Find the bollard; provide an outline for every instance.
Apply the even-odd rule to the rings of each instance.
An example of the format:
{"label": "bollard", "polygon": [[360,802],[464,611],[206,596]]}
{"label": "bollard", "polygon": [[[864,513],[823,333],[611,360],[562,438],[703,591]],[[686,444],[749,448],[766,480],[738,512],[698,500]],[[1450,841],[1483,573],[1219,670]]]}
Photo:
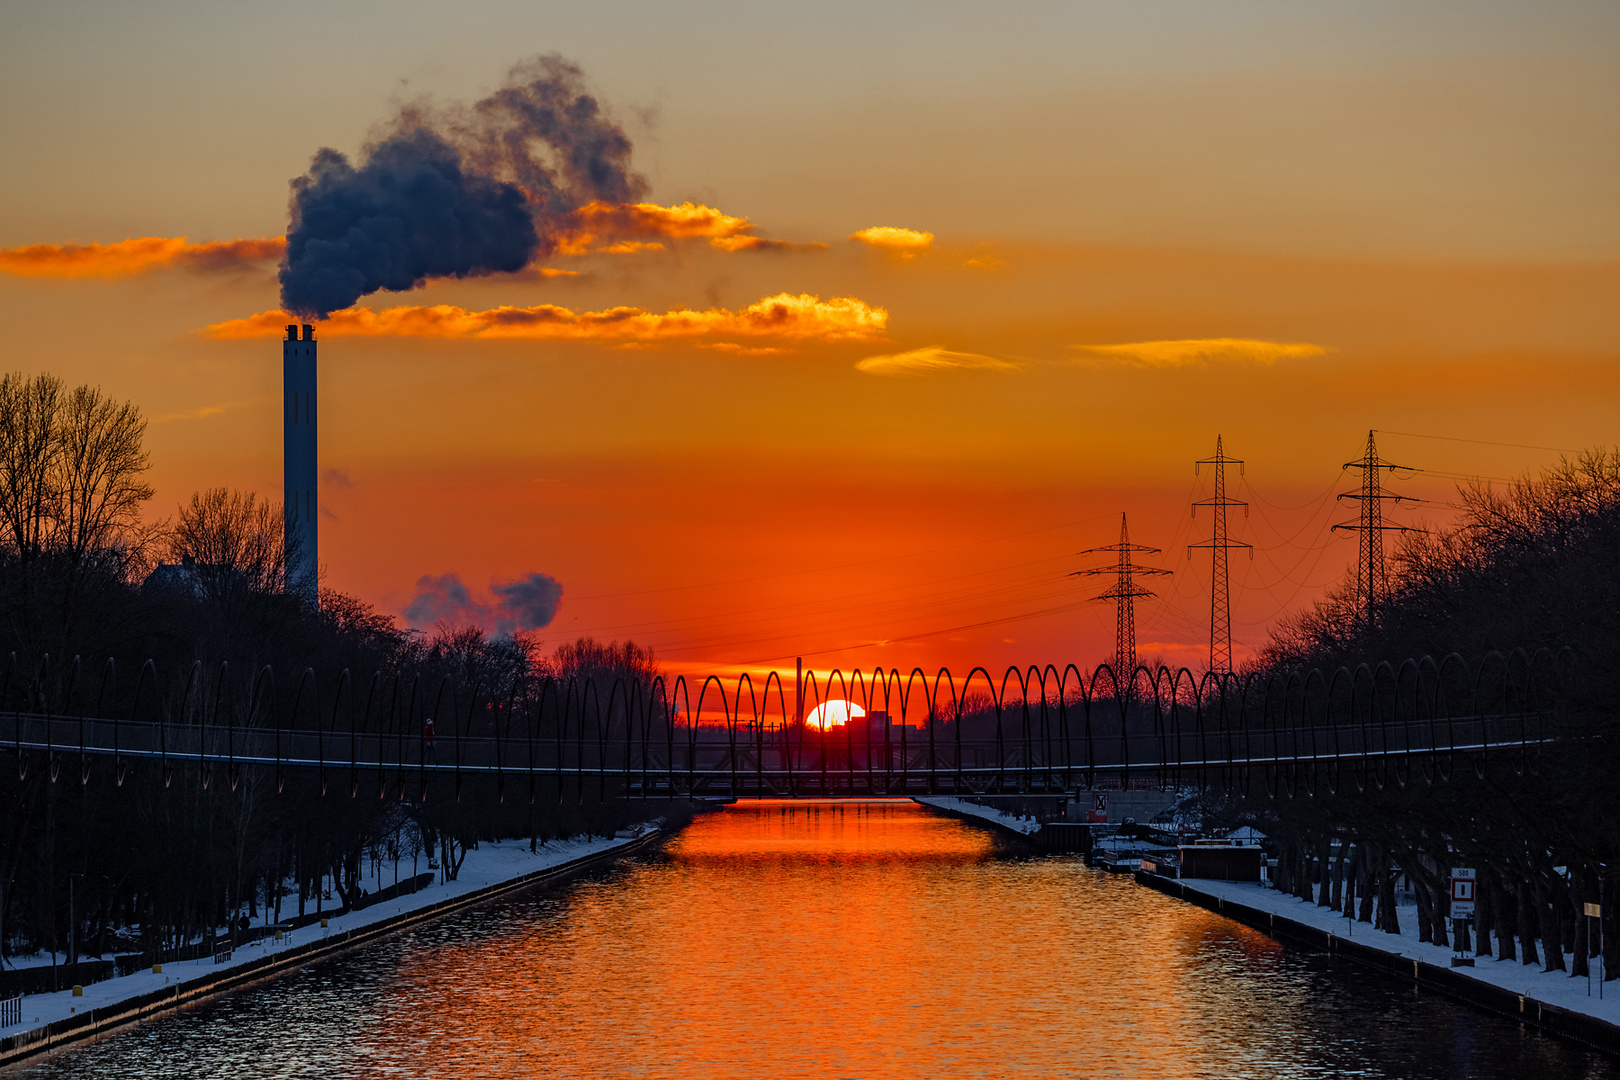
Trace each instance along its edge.
{"label": "bollard", "polygon": [[71,994],[75,997],[83,997],[83,985],[75,984],[72,988]]}
{"label": "bollard", "polygon": [[329,924],[329,919],[324,917],[320,920],[320,924],[323,929],[328,928]]}
{"label": "bollard", "polygon": [[162,967],[161,963],[154,963],[151,970],[153,974],[162,974]]}

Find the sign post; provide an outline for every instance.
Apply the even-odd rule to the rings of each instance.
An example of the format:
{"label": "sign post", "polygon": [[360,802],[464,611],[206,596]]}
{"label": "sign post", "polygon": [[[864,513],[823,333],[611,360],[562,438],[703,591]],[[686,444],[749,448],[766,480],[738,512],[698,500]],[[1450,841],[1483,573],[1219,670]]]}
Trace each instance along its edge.
{"label": "sign post", "polygon": [[[1584,916],[1595,920],[1598,937],[1598,947],[1597,958],[1599,967],[1598,990],[1598,995],[1601,1001],[1603,994],[1603,974],[1602,967],[1603,963],[1602,924],[1601,920],[1602,912],[1601,904],[1589,902],[1584,904]],[[1589,959],[1588,966],[1588,996],[1591,996],[1592,973]],[[1591,928],[1589,924],[1589,941]]]}
{"label": "sign post", "polygon": [[1476,909],[1476,873],[1473,868],[1455,868],[1451,870],[1450,889],[1450,905],[1455,953],[1451,961],[1451,967],[1474,966],[1474,957],[1464,955],[1460,944],[1459,925],[1471,926]]}

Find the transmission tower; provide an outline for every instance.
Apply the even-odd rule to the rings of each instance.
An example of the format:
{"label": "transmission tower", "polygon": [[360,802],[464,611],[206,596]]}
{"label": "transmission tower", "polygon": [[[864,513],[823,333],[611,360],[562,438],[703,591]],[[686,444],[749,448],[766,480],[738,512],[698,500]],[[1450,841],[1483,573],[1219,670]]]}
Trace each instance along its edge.
{"label": "transmission tower", "polygon": [[1226,511],[1230,506],[1242,506],[1247,517],[1248,506],[1246,502],[1228,499],[1226,495],[1226,465],[1237,464],[1242,474],[1243,461],[1226,457],[1221,438],[1218,434],[1215,456],[1195,462],[1195,475],[1205,463],[1214,467],[1214,493],[1212,498],[1194,502],[1191,509],[1194,516],[1198,507],[1206,506],[1214,508],[1214,523],[1211,540],[1188,546],[1188,559],[1194,549],[1210,549],[1213,556],[1211,602],[1210,671],[1221,674],[1230,672],[1232,652],[1228,562],[1228,550],[1246,548],[1253,559],[1253,545],[1229,539]]}
{"label": "transmission tower", "polygon": [[1133,678],[1136,667],[1136,649],[1134,619],[1134,599],[1154,597],[1156,593],[1137,584],[1136,577],[1171,574],[1169,570],[1139,565],[1132,560],[1133,553],[1160,554],[1160,549],[1134,544],[1129,541],[1126,517],[1122,512],[1120,541],[1115,545],[1087,549],[1080,554],[1086,555],[1103,553],[1118,554],[1115,564],[1075,572],[1072,576],[1089,576],[1116,575],[1116,581],[1113,587],[1091,599],[1099,601],[1113,600],[1116,604],[1116,642],[1113,660],[1116,677],[1122,685]]}
{"label": "transmission tower", "polygon": [[1375,621],[1377,609],[1387,597],[1388,582],[1384,561],[1383,533],[1412,531],[1404,526],[1384,524],[1382,510],[1385,500],[1396,504],[1418,500],[1383,490],[1381,480],[1384,472],[1411,468],[1393,464],[1380,458],[1375,444],[1375,432],[1370,429],[1363,458],[1345,463],[1343,470],[1358,469],[1362,474],[1361,490],[1342,493],[1337,497],[1341,501],[1356,501],[1360,503],[1359,521],[1334,524],[1333,531],[1359,532],[1359,550],[1356,568],[1355,595],[1359,617],[1369,626]]}

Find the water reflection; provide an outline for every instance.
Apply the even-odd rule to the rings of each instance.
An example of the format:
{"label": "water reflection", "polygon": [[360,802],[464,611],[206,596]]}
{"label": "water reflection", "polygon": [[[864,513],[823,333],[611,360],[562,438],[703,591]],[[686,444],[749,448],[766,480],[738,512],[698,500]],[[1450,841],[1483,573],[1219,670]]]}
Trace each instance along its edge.
{"label": "water reflection", "polygon": [[1032,1077],[1620,1077],[1608,1060],[1368,974],[1289,950],[1232,922],[1066,860],[1002,851],[987,833],[903,803],[758,803],[706,816],[659,852],[571,886],[470,912],[191,1011],[69,1051],[23,1070],[26,1076],[349,1077]]}

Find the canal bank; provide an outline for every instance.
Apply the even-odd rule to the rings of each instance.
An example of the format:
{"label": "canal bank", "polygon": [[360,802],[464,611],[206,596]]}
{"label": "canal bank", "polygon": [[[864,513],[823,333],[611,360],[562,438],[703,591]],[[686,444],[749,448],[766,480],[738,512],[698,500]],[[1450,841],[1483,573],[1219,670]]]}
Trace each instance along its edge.
{"label": "canal bank", "polygon": [[[1138,883],[1206,909],[1290,943],[1343,958],[1448,997],[1620,1056],[1620,986],[1603,987],[1594,979],[1575,979],[1562,972],[1544,972],[1540,965],[1478,957],[1473,967],[1451,967],[1452,949],[1418,941],[1414,932],[1390,935],[1344,918],[1337,912],[1257,884],[1200,879],[1178,879],[1139,869],[1134,876]],[[1403,927],[1416,928],[1415,908],[1399,909]]]}
{"label": "canal bank", "polygon": [[0,1070],[67,1044],[98,1036],[129,1024],[270,978],[392,934],[513,892],[562,881],[659,842],[667,834],[654,827],[637,836],[554,842],[531,854],[527,841],[488,844],[468,853],[456,880],[443,882],[389,903],[333,916],[327,928],[311,927],[302,932],[318,936],[300,943],[261,942],[220,963],[211,958],[163,965],[156,969],[84,986],[82,997],[66,991],[23,998],[23,1022],[0,1036]]}

